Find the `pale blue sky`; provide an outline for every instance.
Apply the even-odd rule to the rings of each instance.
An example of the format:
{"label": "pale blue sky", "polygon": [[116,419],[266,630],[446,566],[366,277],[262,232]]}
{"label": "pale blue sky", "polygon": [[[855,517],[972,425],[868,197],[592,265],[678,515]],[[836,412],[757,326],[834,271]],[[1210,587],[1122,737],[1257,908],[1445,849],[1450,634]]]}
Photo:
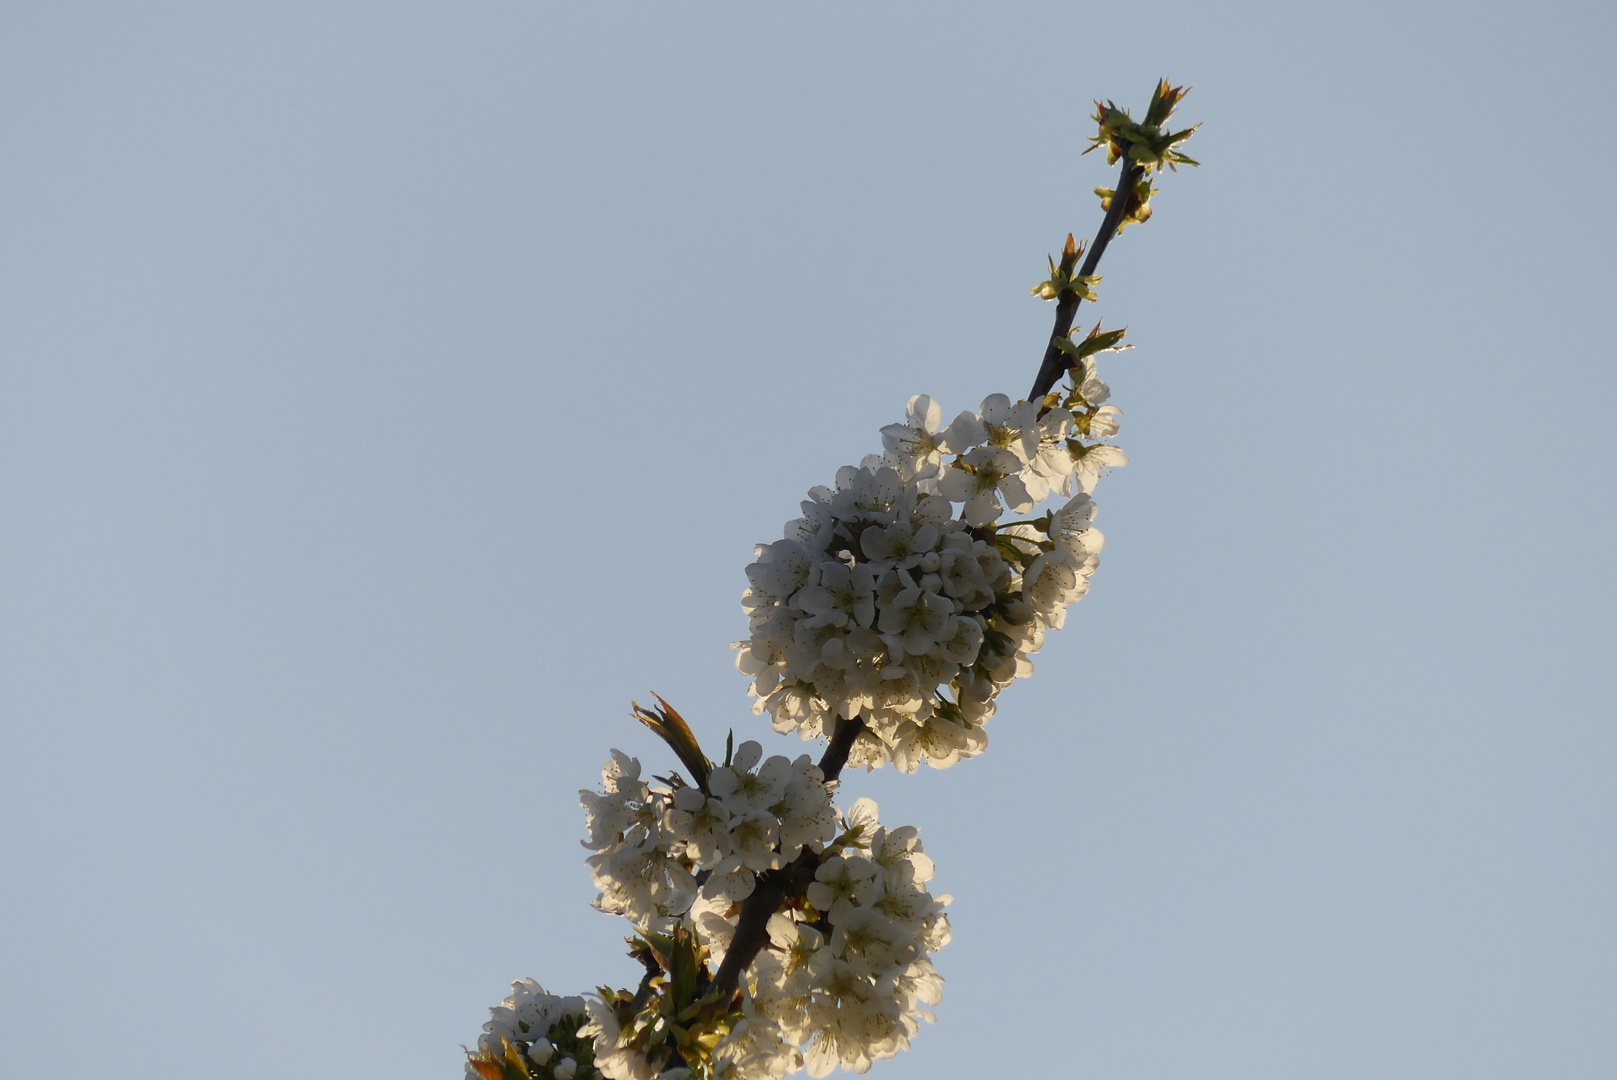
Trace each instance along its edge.
{"label": "pale blue sky", "polygon": [[920,827],[955,909],[940,1022],[878,1076],[1062,1075],[1117,1080],[1617,1076],[1617,668],[1610,73],[1617,18],[1610,4],[1104,5],[645,5],[573,10],[532,3],[10,3],[0,15],[0,1076],[111,1068],[122,1078],[445,1078],[515,976],[563,992],[634,979],[621,921],[590,910],[577,797],[615,744],[663,767],[658,744],[628,720],[628,700],[660,691],[709,739],[757,737],[773,752],[796,748],[750,714],[727,644],[743,633],[741,568],[814,485],[866,452],[917,391],[956,411],[1031,382],[1052,311],[1026,294],[1065,232],[1093,233],[1104,162],[1079,156],[1094,96],[1141,107],[1158,75],[1189,83],[1202,169],[1167,177],[1153,220],[1107,254],[1099,311],[1140,345],[1108,368],[1133,463],[1099,488],[1108,546],[1091,593],[1000,707],[988,755],[943,773],[851,775],[845,789]]}

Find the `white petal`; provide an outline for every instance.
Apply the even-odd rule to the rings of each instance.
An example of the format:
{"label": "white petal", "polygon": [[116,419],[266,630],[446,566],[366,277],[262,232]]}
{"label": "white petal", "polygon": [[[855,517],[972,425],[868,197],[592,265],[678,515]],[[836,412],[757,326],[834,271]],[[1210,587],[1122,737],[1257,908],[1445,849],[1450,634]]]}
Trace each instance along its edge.
{"label": "white petal", "polygon": [[738,771],[751,771],[760,759],[762,755],[762,745],[749,739],[736,748],[732,761],[732,768]]}

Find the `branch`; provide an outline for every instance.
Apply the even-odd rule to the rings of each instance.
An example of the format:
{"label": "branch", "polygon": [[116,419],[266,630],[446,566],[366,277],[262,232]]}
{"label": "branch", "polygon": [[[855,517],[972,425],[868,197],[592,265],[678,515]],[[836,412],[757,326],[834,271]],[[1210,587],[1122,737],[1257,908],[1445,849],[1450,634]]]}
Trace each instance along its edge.
{"label": "branch", "polygon": [[796,860],[784,868],[759,875],[753,892],[744,900],[733,939],[713,982],[721,999],[737,990],[742,973],[768,942],[767,923],[788,899],[800,898],[814,878],[821,856],[809,848],[804,848]]}
{"label": "branch", "polygon": [[[814,878],[820,862],[820,854],[805,846],[795,861],[780,869],[759,874],[753,892],[743,901],[735,933],[713,982],[721,997],[735,993],[741,974],[768,942],[767,922],[787,902],[801,898]],[[839,717],[828,746],[819,764],[826,783],[835,782],[843,769],[856,739],[867,727],[859,717],[850,720]]]}
{"label": "branch", "polygon": [[[1041,366],[1027,400],[1037,403],[1047,394],[1070,365],[1058,343],[1067,338],[1071,330],[1081,298],[1076,292],[1065,290],[1058,296],[1055,322]],[[1077,276],[1086,277],[1093,274],[1110,240],[1116,235],[1130,203],[1130,194],[1144,173],[1144,168],[1125,156],[1114,196]]]}
{"label": "branch", "polygon": [[857,737],[866,730],[866,723],[860,718],[849,720],[839,717],[826,751],[819,764],[825,783],[831,783],[837,781],[851,751],[852,746]]}

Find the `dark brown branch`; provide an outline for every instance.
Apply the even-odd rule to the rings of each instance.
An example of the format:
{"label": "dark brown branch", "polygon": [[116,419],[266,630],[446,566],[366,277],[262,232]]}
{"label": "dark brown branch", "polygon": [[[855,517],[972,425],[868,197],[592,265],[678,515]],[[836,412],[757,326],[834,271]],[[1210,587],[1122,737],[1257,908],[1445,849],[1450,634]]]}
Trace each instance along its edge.
{"label": "dark brown branch", "polygon": [[813,880],[820,861],[819,854],[805,847],[795,861],[782,869],[759,874],[754,890],[743,902],[734,937],[713,981],[721,996],[736,992],[742,973],[768,942],[767,924],[770,918],[789,900],[801,897]]}
{"label": "dark brown branch", "polygon": [[[801,898],[814,878],[820,862],[820,854],[805,847],[794,861],[781,869],[759,874],[753,892],[743,901],[735,933],[713,982],[722,995],[732,994],[738,987],[741,974],[768,942],[767,924],[770,918],[788,902]],[[861,718],[850,720],[839,718],[819,767],[827,783],[836,781],[845,765],[854,743],[867,726]]]}
{"label": "dark brown branch", "polygon": [[[1047,394],[1070,365],[1058,343],[1069,336],[1081,298],[1073,291],[1063,291],[1058,296],[1055,323],[1039,372],[1026,400],[1037,402]],[[1135,185],[1143,176],[1143,167],[1132,163],[1125,157],[1116,188],[1102,223],[1076,276],[1083,277],[1093,275],[1106,248],[1117,232],[1130,204]]]}
{"label": "dark brown branch", "polygon": [[866,723],[858,717],[851,720],[838,719],[828,746],[819,764],[825,782],[830,783],[838,780],[841,771],[846,763],[853,744],[859,735],[866,730]]}

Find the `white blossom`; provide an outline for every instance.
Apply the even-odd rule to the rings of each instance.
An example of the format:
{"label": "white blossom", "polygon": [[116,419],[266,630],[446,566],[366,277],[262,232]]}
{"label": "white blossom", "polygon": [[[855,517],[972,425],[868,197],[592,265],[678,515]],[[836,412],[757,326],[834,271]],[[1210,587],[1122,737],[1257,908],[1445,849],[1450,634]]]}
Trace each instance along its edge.
{"label": "white blossom", "polygon": [[[883,428],[884,454],[838,470],[835,488],[815,488],[781,541],[759,547],[743,600],[750,636],[737,644],[737,668],[750,679],[755,711],[768,714],[776,731],[811,739],[831,736],[839,718],[862,718],[867,729],[854,741],[849,763],[874,768],[890,762],[907,772],[924,764],[941,768],[983,751],[996,693],[1015,678],[1027,676],[1046,631],[1063,626],[1066,608],[1084,595],[1102,544],[1089,498],[1103,470],[1127,463],[1121,449],[1098,440],[1115,433],[1118,414],[1090,356],[1079,371],[1084,395],[1041,415],[1036,404],[993,394],[940,430],[941,408],[924,394],[911,400],[904,422]],[[1032,523],[1000,524],[1005,513],[1028,514],[1057,490],[1073,496],[1065,506]]]}
{"label": "white blossom", "polygon": [[1038,452],[1039,438],[1038,406],[1034,403],[1023,401],[1013,405],[1007,395],[995,394],[983,400],[979,412],[985,432],[987,445],[1010,450],[1024,463],[1031,462]]}
{"label": "white blossom", "polygon": [[940,406],[927,395],[917,395],[908,401],[905,422],[885,426],[880,430],[886,451],[905,455],[910,461],[912,475],[920,481],[936,475],[945,451],[939,442],[941,414]]}
{"label": "white blossom", "polygon": [[[638,993],[601,987],[599,998],[559,998],[525,979],[491,1012],[473,1056],[481,1067],[513,1050],[548,1080],[778,1080],[802,1069],[819,1078],[838,1068],[860,1073],[905,1049],[941,999],[943,982],[930,957],[951,939],[947,896],[929,891],[936,869],[914,827],[885,828],[871,799],[859,799],[839,815],[826,777],[810,756],[765,755],[761,743],[744,740],[721,764],[696,757],[682,720],[670,710],[661,733],[690,771],[642,779],[641,762],[614,748],[602,771],[600,790],[579,792],[596,908],[627,918],[639,933],[633,953],[650,971]],[[903,422],[881,428],[883,451],[837,471],[834,486],[813,488],[778,540],[756,546],[742,599],[749,637],[737,644],[736,664],[775,731],[822,739],[858,719],[846,765],[944,768],[983,752],[1000,690],[1033,671],[1033,656],[1087,590],[1103,546],[1091,496],[1104,470],[1128,463],[1123,451],[1110,443],[1120,415],[1090,356],[1081,363],[1063,409],[995,394],[941,428],[942,408],[926,394],[911,398]],[[713,974],[736,949],[741,915],[774,897],[765,946],[744,967],[737,997],[689,998],[691,962]],[[1004,517],[1031,514],[1057,490],[1071,497],[1057,509],[1017,522]]]}
{"label": "white blossom", "polygon": [[1075,460],[1072,476],[1078,491],[1084,494],[1092,494],[1100,477],[1109,468],[1128,465],[1127,455],[1121,448],[1108,444],[1097,443],[1089,447],[1083,455]]}
{"label": "white blossom", "polygon": [[1035,501],[1022,478],[1022,469],[1026,463],[1010,450],[989,446],[979,446],[970,450],[945,471],[939,481],[939,491],[952,501],[965,503],[961,518],[973,526],[990,525],[1002,513],[999,498],[1003,492],[1015,513],[1031,509]]}
{"label": "white blossom", "polygon": [[682,920],[700,923],[753,893],[758,873],[786,865],[806,847],[820,848],[835,835],[836,821],[830,793],[818,768],[806,754],[794,760],[776,754],[763,761],[761,744],[748,740],[737,747],[730,764],[711,770],[706,792],[690,784],[669,789],[640,782],[640,763],[615,750],[603,773],[603,792],[580,791],[591,854],[586,860],[599,893],[595,905],[602,911],[623,915],[643,931],[662,931]]}
{"label": "white blossom", "polygon": [[[769,1020],[782,1046],[800,1050],[802,1065],[817,1078],[838,1067],[858,1072],[907,1048],[921,1022],[934,1019],[925,1007],[941,1001],[942,981],[928,956],[948,941],[947,896],[932,896],[923,885],[934,873],[914,828],[883,829],[874,802],[861,798],[847,811],[846,850],[823,859],[806,898],[809,909],[778,912],[768,921],[769,946],[748,967],[744,998],[748,1014]],[[830,922],[829,936],[807,922],[817,914]]]}
{"label": "white blossom", "polygon": [[[557,1050],[550,1037],[558,1024],[566,1024],[564,1032],[574,1032],[587,1012],[587,1002],[583,997],[551,995],[534,979],[520,979],[513,982],[511,994],[500,1004],[489,1009],[490,1018],[484,1025],[478,1041],[479,1051],[496,1056],[503,1056],[505,1044],[510,1044],[537,1064],[545,1065]],[[465,1072],[467,1080],[480,1080],[469,1062]],[[567,1038],[567,1045],[574,1045],[577,1039]]]}

